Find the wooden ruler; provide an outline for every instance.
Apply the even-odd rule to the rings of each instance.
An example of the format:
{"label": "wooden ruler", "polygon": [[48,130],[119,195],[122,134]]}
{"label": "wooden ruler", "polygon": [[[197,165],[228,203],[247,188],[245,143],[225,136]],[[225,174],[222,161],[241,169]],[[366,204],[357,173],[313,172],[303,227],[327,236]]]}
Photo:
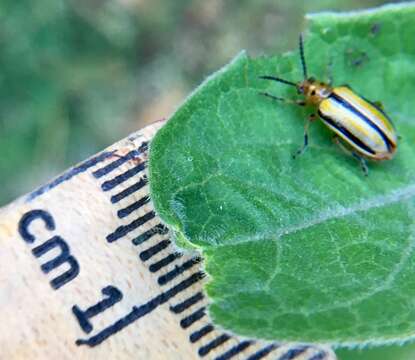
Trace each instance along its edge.
{"label": "wooden ruler", "polygon": [[216,359],[220,360],[233,359],[324,360],[335,359],[333,352],[326,347],[281,343],[273,343],[236,337],[212,324],[206,312],[208,301],[201,288],[207,280],[202,270],[200,253],[181,253],[170,240],[168,231],[154,211],[148,192],[146,169],[148,143],[163,123],[156,123],[115,144],[105,151],[87,160],[33,192],[0,210],[0,359]]}

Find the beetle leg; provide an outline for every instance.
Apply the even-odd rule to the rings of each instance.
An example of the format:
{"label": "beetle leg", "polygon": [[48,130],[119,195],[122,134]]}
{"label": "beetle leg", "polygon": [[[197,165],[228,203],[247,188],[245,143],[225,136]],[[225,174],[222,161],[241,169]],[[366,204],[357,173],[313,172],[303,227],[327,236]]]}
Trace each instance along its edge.
{"label": "beetle leg", "polygon": [[260,94],[270,98],[274,100],[283,102],[289,104],[294,104],[300,106],[305,106],[306,104],[307,103],[303,100],[292,100],[279,97],[273,95],[266,92],[261,92]]}
{"label": "beetle leg", "polygon": [[354,152],[350,150],[343,144],[338,136],[339,135],[333,135],[332,139],[335,144],[339,146],[339,147],[342,151],[350,156],[351,156],[358,160],[360,164],[360,166],[365,176],[368,176],[368,167],[365,159],[361,156]]}
{"label": "beetle leg", "polygon": [[296,151],[297,152],[292,155],[293,159],[303,154],[306,149],[308,145],[308,131],[310,123],[314,121],[317,117],[317,115],[315,114],[310,114],[307,120],[305,121],[304,126],[304,141],[303,146]]}
{"label": "beetle leg", "polygon": [[353,156],[353,152],[351,151],[343,144],[338,136],[339,135],[333,135],[332,140],[344,153],[350,156]]}
{"label": "beetle leg", "polygon": [[356,158],[360,163],[361,168],[365,176],[368,176],[368,168],[366,160],[361,156],[353,152],[352,154],[354,158]]}

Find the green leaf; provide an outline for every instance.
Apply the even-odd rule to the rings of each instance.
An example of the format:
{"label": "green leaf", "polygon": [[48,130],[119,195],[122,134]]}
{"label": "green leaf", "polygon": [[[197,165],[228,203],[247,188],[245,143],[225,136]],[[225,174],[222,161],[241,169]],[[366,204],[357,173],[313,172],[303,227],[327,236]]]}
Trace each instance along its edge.
{"label": "green leaf", "polygon": [[413,360],[415,357],[415,343],[408,343],[404,345],[395,345],[383,346],[374,348],[366,349],[341,349],[335,352],[339,360],[405,360]]}
{"label": "green leaf", "polygon": [[302,79],[298,51],[280,56],[251,59],[242,53],[227,66],[204,82],[179,109],[152,142],[149,167],[152,198],[160,216],[173,230],[182,245],[195,247],[204,252],[206,271],[211,277],[206,289],[211,299],[209,311],[216,323],[239,334],[267,339],[329,343],[339,346],[393,343],[415,336],[415,248],[414,225],[415,201],[415,112],[413,104],[415,89],[415,4],[382,7],[376,10],[347,14],[318,14],[310,17],[305,49],[309,72],[324,81],[331,61],[335,84],[348,84],[358,93],[374,101],[380,100],[402,136],[396,157],[390,161],[369,164],[369,177],[364,176],[356,160],[347,156],[331,142],[331,134],[320,121],[313,124],[310,133],[310,146],[302,156],[294,161],[291,156],[303,142],[303,120],[311,110],[275,102],[258,94],[264,90],[286,98],[296,98],[295,89],[282,84],[258,79],[261,74],[277,75],[292,81]]}

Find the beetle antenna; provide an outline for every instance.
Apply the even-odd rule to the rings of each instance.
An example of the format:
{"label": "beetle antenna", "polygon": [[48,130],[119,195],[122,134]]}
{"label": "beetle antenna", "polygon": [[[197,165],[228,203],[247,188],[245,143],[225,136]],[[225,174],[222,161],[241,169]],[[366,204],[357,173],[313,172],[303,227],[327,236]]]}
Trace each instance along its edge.
{"label": "beetle antenna", "polygon": [[297,87],[297,84],[293,82],[277,77],[271,76],[260,76],[261,79],[270,80],[276,81],[279,82],[292,86]]}
{"label": "beetle antenna", "polygon": [[304,53],[303,38],[302,34],[300,34],[299,39],[299,43],[300,55],[302,66],[304,78],[306,80],[308,77],[307,70]]}

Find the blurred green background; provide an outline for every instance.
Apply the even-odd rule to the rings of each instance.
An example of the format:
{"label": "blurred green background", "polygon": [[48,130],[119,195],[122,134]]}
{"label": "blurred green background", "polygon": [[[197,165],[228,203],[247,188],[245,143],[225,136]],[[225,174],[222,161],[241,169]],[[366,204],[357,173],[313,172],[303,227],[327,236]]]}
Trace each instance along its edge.
{"label": "blurred green background", "polygon": [[242,49],[247,49],[251,54],[274,53],[291,49],[296,46],[297,37],[304,24],[304,13],[325,10],[348,10],[374,6],[388,2],[377,0],[317,0],[313,1],[269,0],[177,0],[36,0],[0,0],[0,206],[27,192],[73,165],[148,123],[169,116],[189,92],[208,75],[226,63]]}

